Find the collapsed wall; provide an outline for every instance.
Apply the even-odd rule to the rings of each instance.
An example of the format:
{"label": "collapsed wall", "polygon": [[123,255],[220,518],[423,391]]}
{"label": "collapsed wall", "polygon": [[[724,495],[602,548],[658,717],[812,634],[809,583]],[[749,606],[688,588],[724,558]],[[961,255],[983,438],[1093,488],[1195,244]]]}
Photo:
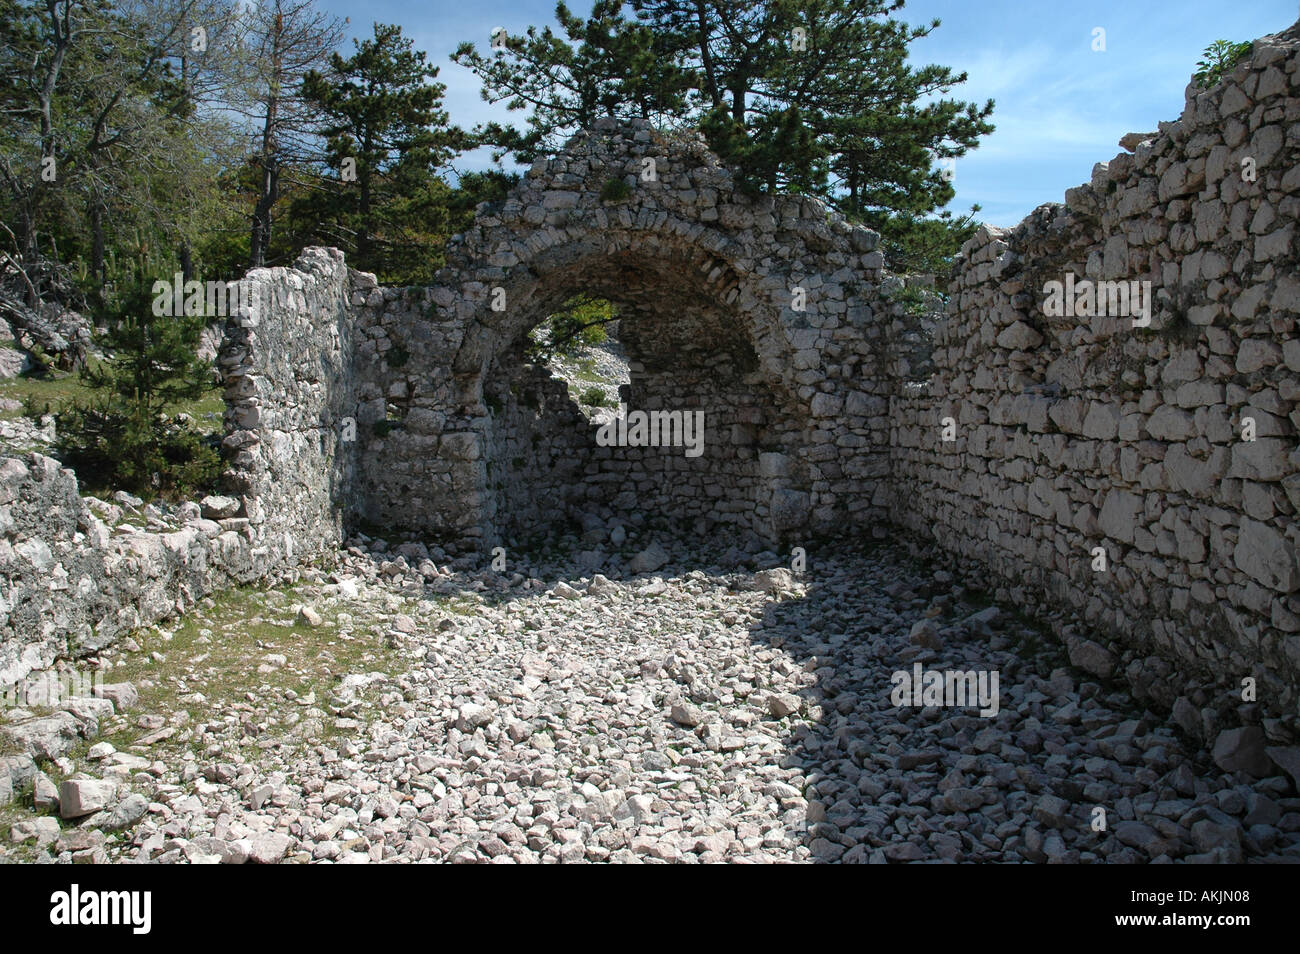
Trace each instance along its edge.
{"label": "collapsed wall", "polygon": [[137,628],[188,610],[200,598],[231,585],[252,582],[287,569],[282,555],[258,544],[258,536],[245,518],[208,519],[198,505],[189,505],[184,525],[165,532],[147,532],[129,523],[110,526],[81,498],[75,476],[53,459],[31,453],[24,458],[0,458],[0,687],[15,683],[34,670],[46,669],[57,660],[87,655]]}
{"label": "collapsed wall", "polygon": [[[923,383],[900,381],[892,406],[893,480],[886,498],[902,526],[1006,583],[1022,605],[1070,609],[1110,651],[1072,641],[1099,672],[1125,666],[1135,685],[1168,702],[1178,676],[1209,678],[1235,691],[1250,676],[1265,710],[1294,714],[1300,680],[1300,458],[1296,435],[1300,420],[1300,302],[1296,226],[1300,209],[1300,42],[1294,30],[1260,41],[1226,81],[1209,91],[1190,87],[1183,117],[1095,170],[1090,184],[1068,192],[1065,205],[1042,206],[1013,230],[982,229],[964,248],[954,270],[947,315],[934,336],[934,375]],[[1082,293],[1090,282],[1149,282],[1154,298],[1148,327],[1140,314],[1119,314],[1118,287],[1103,294],[1106,314],[1062,313],[1052,281]]]}
{"label": "collapsed wall", "polygon": [[176,527],[151,530],[142,516],[128,517],[116,506],[82,497],[74,474],[54,460],[37,454],[0,459],[0,688],[62,659],[85,655],[136,629],[188,610],[200,598],[230,586],[291,575],[302,562],[329,554],[341,543],[342,517],[352,460],[340,421],[342,406],[353,406],[346,273],[340,253],[317,250],[306,253],[294,269],[257,269],[244,280],[247,309],[230,318],[220,360],[228,398],[225,446],[231,461],[230,485],[237,494],[181,505]]}
{"label": "collapsed wall", "polygon": [[[514,544],[547,527],[610,514],[658,513],[749,529],[769,539],[805,539],[808,533],[879,522],[871,495],[888,470],[888,377],[878,370],[885,343],[871,311],[883,261],[874,232],[850,225],[816,199],[745,195],[697,135],[664,134],[643,121],[605,122],[571,140],[559,156],[538,162],[505,202],[480,208],[474,226],[452,241],[438,284],[429,289],[385,290],[358,316],[359,460],[356,497],[359,514],[376,525],[428,534],[468,550]],[[632,367],[629,408],[705,413],[706,439],[702,456],[689,458],[680,447],[597,447],[592,427],[561,393],[540,383],[521,358],[529,331],[578,293],[616,301]]]}

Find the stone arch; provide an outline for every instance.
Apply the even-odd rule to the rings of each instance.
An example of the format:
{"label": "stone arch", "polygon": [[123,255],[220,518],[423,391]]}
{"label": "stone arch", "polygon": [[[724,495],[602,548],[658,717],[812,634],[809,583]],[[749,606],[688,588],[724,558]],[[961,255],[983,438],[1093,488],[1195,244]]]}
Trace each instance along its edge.
{"label": "stone arch", "polygon": [[[498,534],[515,540],[566,519],[576,523],[600,513],[640,519],[647,512],[702,526],[729,525],[762,532],[768,495],[759,472],[760,453],[787,449],[803,417],[788,372],[793,365],[774,304],[744,290],[730,265],[713,254],[632,235],[616,235],[599,249],[529,269],[521,283],[497,286],[511,303],[505,312],[480,312],[485,320],[469,326],[469,337],[490,346],[474,348],[481,367],[471,373],[490,413],[481,420],[488,516]],[[607,298],[620,305],[620,337],[630,358],[631,380],[624,395],[628,409],[697,416],[705,431],[692,459],[686,449],[621,448],[613,452],[596,446],[596,431],[544,368],[526,367],[519,357],[528,331],[576,291]],[[528,413],[539,406],[546,414]]]}
{"label": "stone arch", "polygon": [[[643,123],[601,125],[569,142],[561,156],[537,163],[507,201],[480,209],[473,227],[452,242],[435,296],[438,323],[454,322],[462,330],[449,363],[464,413],[455,423],[470,457],[460,483],[473,485],[485,542],[502,530],[503,491],[498,471],[523,455],[501,448],[500,393],[493,398],[490,380],[527,333],[572,292],[582,291],[615,300],[632,309],[631,335],[638,359],[687,360],[703,340],[730,352],[734,383],[760,391],[752,405],[742,401],[710,436],[748,457],[751,473],[741,474],[733,455],[718,475],[743,497],[748,527],[770,538],[808,527],[816,503],[825,508],[833,493],[812,487],[821,474],[800,458],[818,394],[839,387],[822,381],[822,347],[840,321],[871,315],[864,305],[849,315],[854,291],[865,301],[881,264],[874,233],[849,226],[815,199],[745,196],[698,136],[664,136]],[[564,450],[588,460],[592,449],[572,440]],[[676,499],[672,508],[688,514],[704,509]],[[571,468],[562,479],[577,483],[579,475]],[[649,182],[641,176],[649,163],[655,174]],[[543,403],[563,404],[554,392]]]}
{"label": "stone arch", "polygon": [[[249,397],[247,434],[233,438],[286,458],[273,471],[294,472],[293,455],[274,448],[320,445],[341,477],[331,501],[340,501],[346,523],[422,533],[455,549],[484,549],[520,515],[506,513],[502,472],[520,457],[517,434],[503,423],[498,373],[519,374],[518,347],[523,335],[574,290],[619,300],[630,308],[629,332],[647,381],[689,358],[701,393],[708,392],[732,451],[717,487],[697,474],[681,485],[697,488],[700,500],[676,499],[689,515],[717,510],[771,540],[875,521],[884,513],[872,500],[889,467],[887,338],[873,311],[883,263],[875,232],[849,224],[817,199],[745,194],[697,134],[660,133],[644,122],[607,122],[574,137],[556,157],[539,161],[503,202],[479,206],[473,225],[449,243],[445,265],[430,288],[387,289],[326,253],[309,253],[290,277],[314,291],[302,315],[273,304],[276,329],[294,326],[309,336],[299,344],[275,341],[269,327],[253,333],[249,353],[319,349],[336,356],[337,376],[293,390],[293,414],[276,413],[275,421],[294,421],[291,440],[265,433],[250,405],[266,408],[279,400],[271,394]],[[553,478],[552,486],[612,482],[593,450],[571,435],[559,449],[578,463]],[[528,383],[541,406],[573,418],[554,384]],[[255,463],[246,483],[267,483]],[[688,407],[704,396],[678,394]],[[493,309],[494,296],[504,296],[504,309]],[[355,423],[353,439],[338,438]]]}
{"label": "stone arch", "polygon": [[[580,290],[612,299],[627,298],[627,278],[639,279],[651,273],[663,282],[683,283],[685,291],[709,300],[710,305],[733,316],[736,331],[748,339],[770,380],[792,391],[793,346],[781,314],[790,307],[790,290],[779,275],[759,277],[743,274],[745,250],[733,242],[705,242],[689,235],[689,224],[675,217],[642,228],[594,229],[522,261],[496,283],[475,282],[463,290],[474,308],[466,323],[465,337],[452,362],[457,373],[483,374],[493,360],[563,301],[566,293]],[[492,302],[498,288],[507,305],[503,311],[493,311]]]}

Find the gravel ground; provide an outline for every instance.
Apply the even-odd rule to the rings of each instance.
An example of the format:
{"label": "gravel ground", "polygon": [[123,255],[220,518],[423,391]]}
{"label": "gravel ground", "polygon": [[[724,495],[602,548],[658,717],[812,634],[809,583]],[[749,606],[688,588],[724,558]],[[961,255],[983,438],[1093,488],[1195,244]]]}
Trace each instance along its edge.
{"label": "gravel ground", "polygon": [[[85,738],[45,765],[43,791],[58,791],[79,820],[11,808],[9,858],[42,861],[268,862],[915,861],[1142,862],[1300,860],[1300,804],[1290,780],[1225,773],[1159,716],[1145,711],[1127,695],[1069,667],[1056,643],[1016,615],[960,588],[945,572],[922,568],[890,545],[812,555],[805,574],[709,566],[680,543],[636,557],[638,566],[672,561],[633,577],[624,562],[606,567],[613,580],[553,561],[516,564],[503,574],[458,572],[416,543],[378,552],[352,548],[331,573],[310,573],[297,587],[206,602],[173,630],[154,630],[101,661],[140,690],[140,699],[98,719],[96,748]],[[997,671],[998,715],[986,719],[975,707],[896,706],[893,673],[923,670]]]}

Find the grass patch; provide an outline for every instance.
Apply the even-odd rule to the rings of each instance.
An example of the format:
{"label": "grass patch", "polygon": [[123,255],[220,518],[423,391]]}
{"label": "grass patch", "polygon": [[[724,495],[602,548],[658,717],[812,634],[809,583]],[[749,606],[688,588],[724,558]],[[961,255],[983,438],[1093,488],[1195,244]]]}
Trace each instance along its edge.
{"label": "grass patch", "polygon": [[[77,372],[55,371],[44,373],[35,369],[14,378],[0,381],[0,397],[22,402],[38,413],[54,412],[61,406],[76,401],[89,402],[96,394],[86,386]],[[222,387],[215,385],[199,399],[180,402],[167,408],[169,414],[187,413],[195,420],[197,429],[203,433],[214,433],[221,430],[225,406]],[[0,411],[0,419],[14,420],[25,415],[25,410]],[[92,367],[98,367],[102,362],[93,358],[87,363]]]}
{"label": "grass patch", "polygon": [[[142,651],[128,654],[105,675],[108,681],[130,681],[136,685],[141,699],[130,715],[103,727],[101,738],[123,751],[156,759],[166,750],[202,749],[210,741],[188,728],[198,722],[216,723],[241,710],[260,727],[277,738],[314,718],[322,724],[302,733],[308,742],[342,734],[326,711],[336,686],[349,673],[376,671],[393,676],[409,666],[400,650],[387,646],[384,637],[362,613],[366,603],[349,603],[326,598],[305,600],[295,588],[260,591],[246,588],[226,591],[191,613],[173,630],[157,627],[134,634]],[[176,734],[149,747],[138,747],[139,739],[154,731],[135,724],[140,713],[161,715]],[[296,620],[297,604],[314,604],[324,623],[314,628]],[[255,749],[247,758],[257,759]]]}

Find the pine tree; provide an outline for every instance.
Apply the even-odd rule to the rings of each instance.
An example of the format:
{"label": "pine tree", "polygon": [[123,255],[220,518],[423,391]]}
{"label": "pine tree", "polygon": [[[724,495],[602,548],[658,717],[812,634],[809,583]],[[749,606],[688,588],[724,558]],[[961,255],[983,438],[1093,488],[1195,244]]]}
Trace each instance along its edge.
{"label": "pine tree", "polygon": [[249,163],[252,175],[245,185],[255,198],[251,216],[249,265],[259,268],[269,262],[276,208],[288,189],[301,184],[297,174],[310,155],[317,121],[312,105],[303,97],[303,80],[309,73],[324,66],[331,51],[341,42],[343,24],[337,18],[316,8],[313,0],[271,0],[241,8],[239,55],[242,75],[232,98],[232,107],[256,127]]}
{"label": "pine tree", "polygon": [[[950,256],[973,227],[970,218],[930,217],[956,194],[936,163],[961,156],[989,132],[993,101],[980,106],[945,97],[967,77],[942,66],[913,67],[907,62],[910,45],[940,27],[938,19],[916,28],[892,19],[903,3],[869,0],[632,0],[636,21],[624,19],[619,4],[598,0],[586,21],[556,8],[568,43],[545,30],[507,39],[502,52],[483,54],[464,43],[453,58],[474,70],[484,82],[484,99],[531,111],[529,133],[486,127],[477,132],[528,162],[548,139],[602,115],[664,117],[702,129],[714,151],[736,171],[742,187],[755,191],[792,191],[820,196],[852,219],[880,229],[900,261],[933,263],[935,249]],[[651,51],[656,62],[650,72],[641,72]],[[637,77],[629,91],[626,77]]]}
{"label": "pine tree", "polygon": [[186,420],[166,414],[179,403],[198,399],[214,386],[214,371],[207,361],[197,357],[197,344],[205,323],[203,314],[156,315],[152,295],[141,282],[125,297],[115,324],[99,341],[109,356],[102,364],[86,367],[81,376],[95,394],[90,400],[73,402],[56,411],[59,455],[87,486],[126,489],[149,497],[160,494],[179,495],[214,484],[220,469],[220,456]]}
{"label": "pine tree", "polygon": [[546,28],[529,27],[523,36],[493,36],[488,53],[480,53],[473,43],[463,42],[451,58],[483,79],[482,98],[489,102],[505,102],[510,109],[531,109],[526,132],[491,123],[474,130],[479,140],[497,146],[499,156],[509,152],[520,162],[530,163],[540,154],[557,149],[567,137],[603,118],[645,117],[667,124],[686,114],[692,74],[676,64],[681,44],[675,33],[624,18],[622,0],[595,0],[590,17],[577,17],[561,1],[554,10],[563,37]]}
{"label": "pine tree", "polygon": [[323,121],[317,132],[327,141],[326,170],[320,181],[321,189],[300,204],[299,212],[320,221],[321,238],[346,250],[350,263],[398,284],[428,280],[432,260],[447,233],[449,188],[437,173],[470,142],[464,133],[451,125],[442,104],[445,85],[433,81],[438,73],[397,26],[375,23],[373,38],[358,42],[351,58],[333,54],[327,72],[310,72],[303,81],[303,98],[320,111]]}

